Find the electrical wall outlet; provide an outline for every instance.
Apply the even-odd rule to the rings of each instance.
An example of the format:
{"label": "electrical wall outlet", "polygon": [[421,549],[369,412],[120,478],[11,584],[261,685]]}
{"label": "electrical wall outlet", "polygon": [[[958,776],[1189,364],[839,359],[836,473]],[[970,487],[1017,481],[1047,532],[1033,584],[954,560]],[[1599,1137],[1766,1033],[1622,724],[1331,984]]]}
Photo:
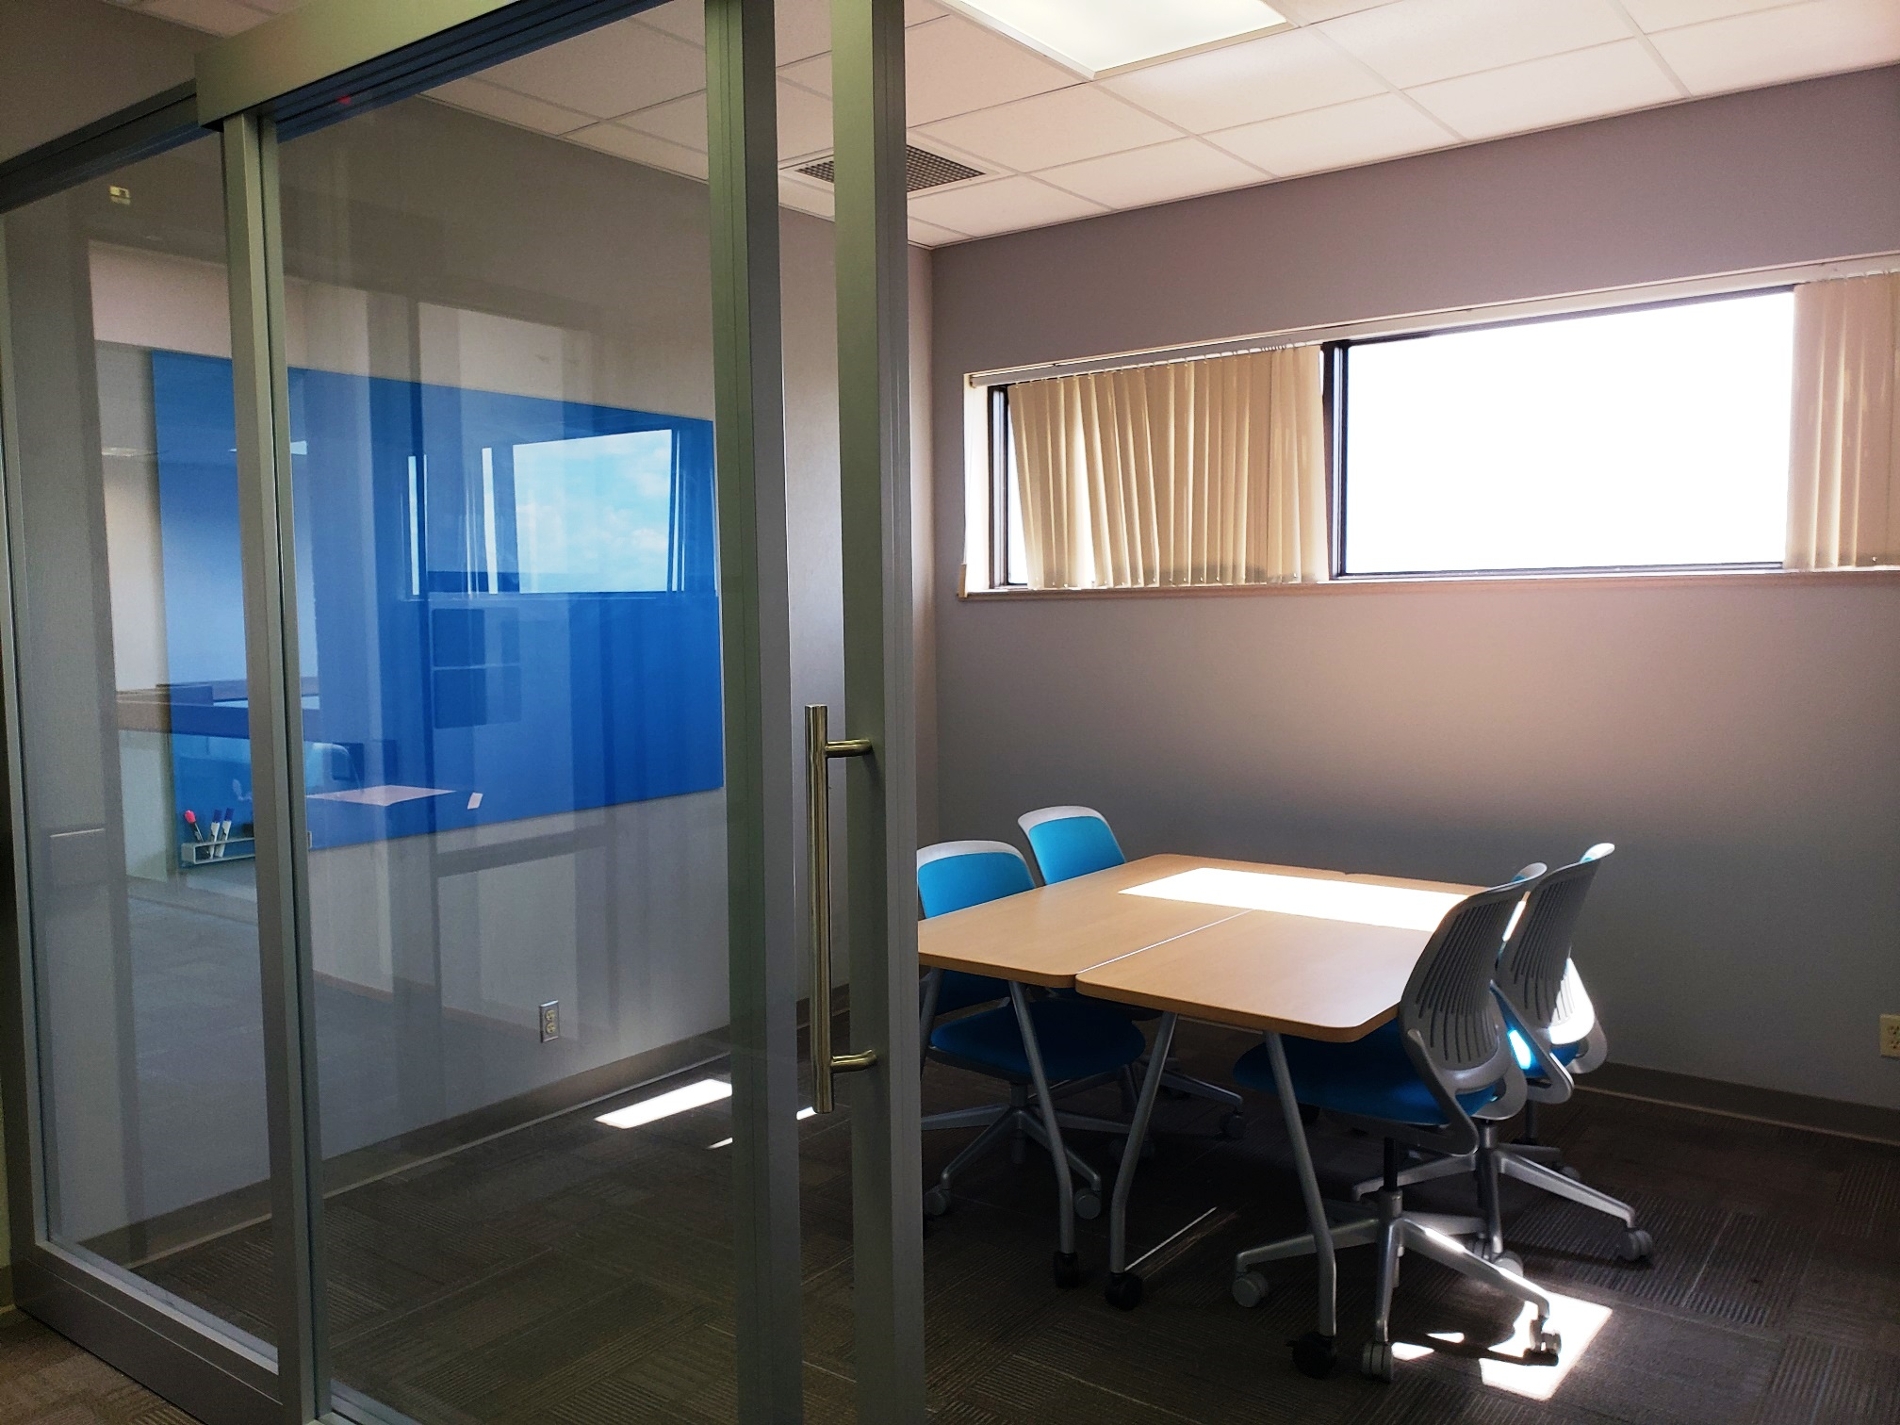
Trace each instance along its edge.
{"label": "electrical wall outlet", "polygon": [[559,1001],[551,1001],[540,1005],[540,1041],[546,1043],[560,1038],[559,1009]]}
{"label": "electrical wall outlet", "polygon": [[1880,1036],[1881,1054],[1885,1057],[1900,1058],[1900,1014],[1885,1014],[1880,1017]]}

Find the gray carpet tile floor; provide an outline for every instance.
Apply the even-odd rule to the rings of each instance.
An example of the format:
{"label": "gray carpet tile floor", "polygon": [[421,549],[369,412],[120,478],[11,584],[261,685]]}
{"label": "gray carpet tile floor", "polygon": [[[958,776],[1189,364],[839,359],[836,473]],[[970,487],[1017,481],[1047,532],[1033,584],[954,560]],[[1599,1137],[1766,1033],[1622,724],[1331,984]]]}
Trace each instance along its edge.
{"label": "gray carpet tile floor", "polygon": [[[1618,1224],[1514,1183],[1505,1185],[1510,1238],[1530,1276],[1557,1294],[1566,1349],[1559,1367],[1517,1364],[1518,1306],[1438,1266],[1407,1258],[1395,1313],[1395,1335],[1408,1349],[1390,1386],[1362,1380],[1350,1369],[1369,1324],[1373,1270],[1366,1250],[1341,1253],[1341,1368],[1324,1382],[1297,1374],[1284,1343],[1310,1327],[1314,1296],[1311,1262],[1276,1263],[1267,1302],[1245,1311],[1228,1294],[1233,1252],[1300,1229],[1302,1214],[1276,1104],[1254,1096],[1240,1142],[1217,1136],[1218,1109],[1190,1099],[1160,1105],[1156,1154],[1136,1181],[1129,1231],[1138,1251],[1188,1229],[1144,1265],[1145,1300],[1130,1313],[1105,1302],[1106,1219],[1079,1224],[1087,1284],[1066,1292],[1053,1285],[1054,1188],[1047,1157],[1032,1145],[1019,1165],[1001,1152],[971,1170],[925,1237],[927,1359],[932,1417],[944,1425],[1284,1422],[1312,1425],[1825,1425],[1900,1422],[1900,1149],[1591,1093],[1545,1114],[1544,1134],[1591,1183],[1631,1201],[1656,1239],[1651,1262],[1617,1262]],[[353,1189],[328,1201],[330,1323],[338,1378],[426,1425],[595,1425],[632,1421],[726,1422],[734,1418],[730,1246],[728,1110],[718,1104],[635,1130],[598,1125],[599,1107],[547,1121]],[[849,1120],[845,1112],[801,1125],[807,1418],[820,1422],[853,1420]],[[16,1313],[0,1331],[0,1420],[181,1422],[185,1418]],[[153,1282],[262,1336],[269,1302],[269,1236],[253,1227],[169,1255],[141,1269]],[[1313,1144],[1322,1180],[1333,1194],[1377,1169],[1376,1141],[1325,1132]],[[927,1075],[927,1110],[992,1098],[984,1080],[934,1065]],[[1220,1078],[1242,1040],[1183,1026],[1189,1067]],[[1449,1180],[1412,1190],[1409,1201],[1441,1211],[1470,1210],[1470,1185]],[[970,1134],[928,1134],[923,1158],[931,1176]],[[1107,1140],[1079,1134],[1076,1145],[1109,1175]],[[1111,1088],[1086,1101],[1099,1112],[1117,1108]]]}

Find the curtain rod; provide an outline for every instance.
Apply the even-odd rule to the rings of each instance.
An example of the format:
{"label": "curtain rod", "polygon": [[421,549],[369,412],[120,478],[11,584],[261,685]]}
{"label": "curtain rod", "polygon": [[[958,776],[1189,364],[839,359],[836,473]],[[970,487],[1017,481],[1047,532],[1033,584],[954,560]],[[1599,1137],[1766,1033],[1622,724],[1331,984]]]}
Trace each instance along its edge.
{"label": "curtain rod", "polygon": [[1886,252],[1813,263],[1745,269],[1688,279],[1669,279],[1623,287],[1594,289],[1548,297],[1469,305],[1340,323],[1320,324],[1196,343],[1187,343],[989,369],[967,374],[966,383],[973,388],[1112,369],[1177,363],[1296,345],[1404,334],[1422,334],[1436,330],[1541,316],[1579,313],[1629,305],[1717,295],[1806,282],[1871,275],[1900,270],[1900,252]]}

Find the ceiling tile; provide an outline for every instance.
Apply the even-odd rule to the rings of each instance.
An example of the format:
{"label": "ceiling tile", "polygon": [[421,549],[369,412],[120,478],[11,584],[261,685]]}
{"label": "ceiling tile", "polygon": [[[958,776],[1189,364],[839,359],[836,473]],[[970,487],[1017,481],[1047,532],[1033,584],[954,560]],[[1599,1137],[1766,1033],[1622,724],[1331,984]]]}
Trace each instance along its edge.
{"label": "ceiling tile", "polygon": [[705,87],[705,56],[698,48],[632,21],[620,21],[485,70],[482,77],[514,90],[602,118],[618,116],[694,92]]}
{"label": "ceiling tile", "polygon": [[1068,191],[1112,208],[1130,208],[1180,199],[1194,195],[1267,182],[1267,175],[1238,159],[1199,140],[1186,138],[1042,171],[1037,176]]}
{"label": "ceiling tile", "polygon": [[909,26],[923,23],[940,17],[947,13],[942,7],[927,0],[905,0],[905,24]]}
{"label": "ceiling tile", "polygon": [[602,123],[566,135],[568,140],[638,163],[703,180],[708,176],[709,167],[707,155],[652,136],[627,129],[616,123]]}
{"label": "ceiling tile", "polygon": [[1285,176],[1341,168],[1449,145],[1453,137],[1397,95],[1388,94],[1282,117],[1212,135],[1211,140],[1270,173]]}
{"label": "ceiling tile", "polygon": [[1871,67],[1900,60],[1900,4],[1894,0],[1811,0],[1807,2],[1657,33],[1652,39],[1662,56],[1693,91],[1702,94],[1766,85],[1824,74]]}
{"label": "ceiling tile", "polygon": [[927,134],[994,163],[1020,170],[1037,169],[1180,137],[1179,131],[1090,85],[1080,85],[949,119],[925,128]]}
{"label": "ceiling tile", "polygon": [[1193,132],[1206,132],[1362,97],[1384,91],[1383,83],[1315,31],[1293,30],[1143,68],[1101,82],[1104,87]]}
{"label": "ceiling tile", "polygon": [[1297,24],[1315,24],[1344,15],[1378,7],[1392,0],[1267,0],[1272,6]]}
{"label": "ceiling tile", "polygon": [[589,116],[488,84],[477,78],[465,78],[442,85],[427,92],[429,97],[521,127],[555,135],[564,134],[593,122]]}
{"label": "ceiling tile", "polygon": [[1482,139],[1574,122],[1606,114],[1667,103],[1682,97],[1642,42],[1630,39],[1414,88],[1410,95],[1455,131],[1469,139]]}
{"label": "ceiling tile", "polygon": [[784,65],[830,50],[830,0],[775,0],[777,63]]}
{"label": "ceiling tile", "polygon": [[207,32],[223,35],[235,34],[261,23],[271,17],[266,11],[230,0],[149,0],[142,12]]}
{"label": "ceiling tile", "polygon": [[778,145],[781,159],[818,154],[830,151],[833,145],[832,108],[828,100],[791,85],[779,83],[778,88]]}
{"label": "ceiling tile", "polygon": [[621,117],[616,122],[623,126],[705,154],[709,146],[707,95],[702,91],[691,95]]}
{"label": "ceiling tile", "polygon": [[1427,0],[1398,0],[1394,3],[1329,21],[1319,28],[1398,87],[1409,87],[1628,37],[1628,23],[1609,0]]}
{"label": "ceiling tile", "polygon": [[907,123],[914,126],[1080,83],[1076,74],[1018,45],[955,14],[918,26],[907,32]]}
{"label": "ceiling tile", "polygon": [[817,216],[829,219],[835,216],[835,195],[831,186],[796,176],[780,174],[780,204]]}
{"label": "ceiling tile", "polygon": [[908,224],[910,241],[914,244],[927,247],[935,247],[963,240],[969,236],[913,217]]}
{"label": "ceiling tile", "polygon": [[637,18],[640,23],[653,26],[675,37],[703,47],[705,42],[705,0],[670,0],[668,3],[640,12]]}
{"label": "ceiling tile", "polygon": [[1661,30],[1788,4],[1791,0],[1623,0],[1625,8],[1640,27],[1647,31]]}
{"label": "ceiling tile", "polygon": [[981,183],[974,183],[940,192],[913,195],[909,205],[911,215],[974,236],[1053,224],[1102,213],[1104,207],[1060,191],[1029,177],[1012,176]]}
{"label": "ceiling tile", "polygon": [[789,65],[781,66],[778,71],[781,78],[792,82],[814,92],[827,96],[831,95],[831,56],[827,53]]}

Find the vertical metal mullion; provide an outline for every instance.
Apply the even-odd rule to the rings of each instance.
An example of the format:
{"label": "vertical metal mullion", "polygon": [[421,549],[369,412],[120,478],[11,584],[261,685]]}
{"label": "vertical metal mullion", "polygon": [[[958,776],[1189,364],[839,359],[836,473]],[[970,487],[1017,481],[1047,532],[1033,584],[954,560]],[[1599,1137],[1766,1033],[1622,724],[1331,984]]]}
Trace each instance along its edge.
{"label": "vertical metal mullion", "polygon": [[797,1128],[797,966],[793,836],[796,816],[781,339],[774,15],[771,0],[707,0],[707,29],[718,526],[724,671],[735,1245],[736,1345],[740,1421],[748,1425],[802,1420],[801,1270]]}
{"label": "vertical metal mullion", "polygon": [[298,637],[277,148],[270,119],[246,112],[222,123],[248,693],[256,847],[256,879],[277,1291],[279,1381],[284,1420],[294,1425],[314,1420],[329,1408],[321,1264],[321,1168],[308,902],[308,848],[302,768],[302,693]]}
{"label": "vertical metal mullion", "polygon": [[845,682],[849,735],[871,740],[876,755],[847,763],[848,926],[852,1047],[876,1051],[877,1067],[851,1080],[858,1418],[886,1425],[908,1425],[925,1419],[915,876],[916,753],[912,618],[904,0],[832,0],[832,18]]}
{"label": "vertical metal mullion", "polygon": [[5,219],[0,217],[0,734],[4,739],[0,792],[7,800],[5,885],[0,886],[0,935],[7,937],[3,962],[15,994],[13,1012],[0,1027],[7,1051],[0,1063],[0,1098],[4,1101],[6,1181],[0,1187],[7,1195],[11,1261],[25,1260],[48,1232],[38,1084],[39,1064],[31,916],[23,751],[20,726],[18,629],[12,551],[19,495],[16,455],[21,446],[14,374]]}

